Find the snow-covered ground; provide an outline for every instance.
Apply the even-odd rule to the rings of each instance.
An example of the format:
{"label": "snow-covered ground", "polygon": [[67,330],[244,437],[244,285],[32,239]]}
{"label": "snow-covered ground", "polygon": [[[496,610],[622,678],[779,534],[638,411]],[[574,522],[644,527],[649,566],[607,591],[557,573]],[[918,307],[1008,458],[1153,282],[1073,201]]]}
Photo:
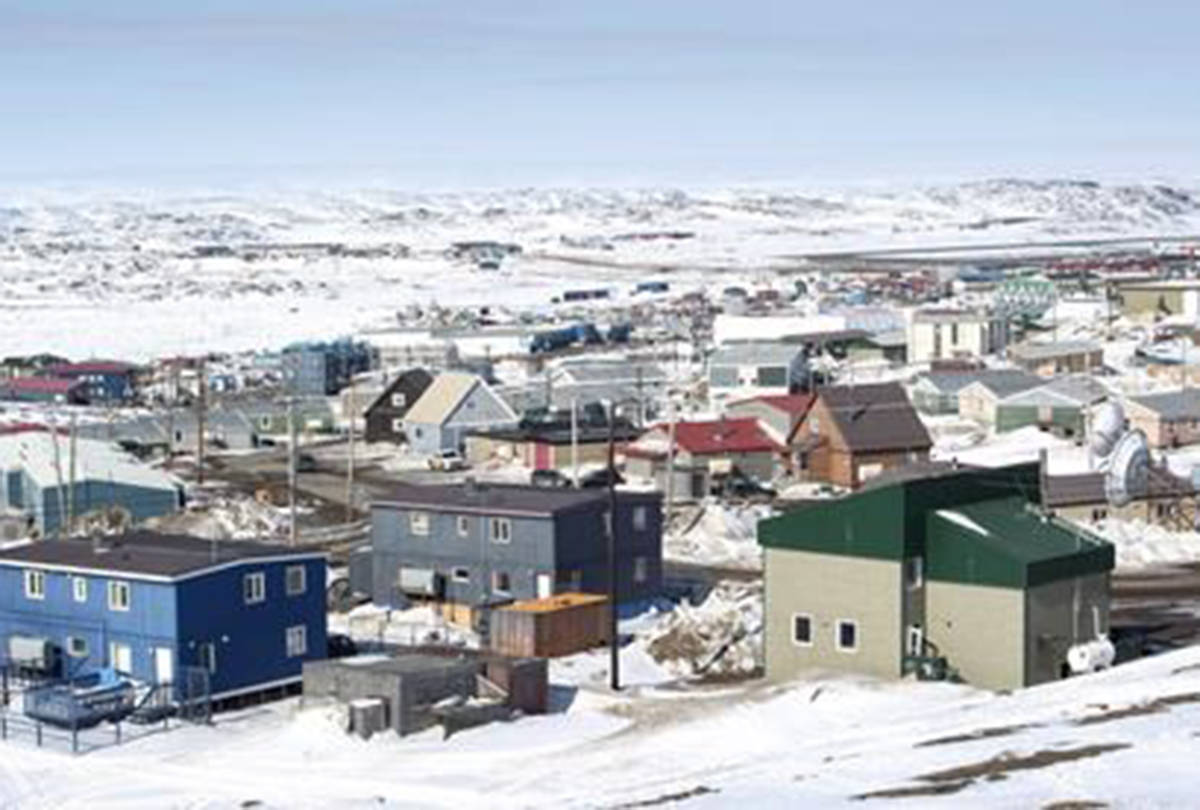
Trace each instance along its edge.
{"label": "snow-covered ground", "polygon": [[1125,520],[1110,518],[1086,527],[1113,544],[1116,555],[1116,563],[1118,572],[1200,562],[1200,533],[1192,531],[1174,531],[1139,520]]}
{"label": "snow-covered ground", "polygon": [[[666,558],[692,563],[722,567],[753,569],[761,568],[761,550],[757,543],[756,527],[760,520],[771,515],[771,507],[763,505],[734,506],[709,499],[697,507],[699,514],[694,510],[684,510],[664,539],[664,554]],[[678,525],[687,520],[688,525]]]}
{"label": "snow-covered ground", "polygon": [[819,676],[779,686],[758,681],[710,687],[641,686],[613,696],[600,687],[559,684],[554,698],[559,712],[462,732],[443,742],[437,729],[401,740],[385,733],[365,742],[345,734],[343,713],[323,703],[301,710],[296,699],[220,716],[213,727],[188,726],[76,757],[21,741],[0,742],[0,805],[25,808],[280,807],[616,808],[642,806],[791,808],[843,807],[853,797],[888,791],[908,798],[903,807],[1184,807],[1193,804],[1196,759],[1200,754],[1200,647],[1157,656],[1097,674],[1003,695],[953,685]]}
{"label": "snow-covered ground", "polygon": [[[714,281],[755,283],[765,269],[795,264],[790,255],[845,250],[1009,243],[1048,239],[1195,234],[1200,228],[1200,206],[1190,191],[1159,186],[1104,186],[1090,183],[1001,180],[948,186],[867,191],[739,190],[692,192],[676,190],[525,190],[429,195],[377,191],[174,197],[9,193],[0,214],[0,340],[11,353],[53,351],[73,356],[114,355],[136,360],[164,354],[275,347],[298,338],[326,338],[392,320],[394,312],[410,304],[549,307],[550,298],[582,280],[626,296],[635,282],[668,267],[675,291]],[[495,239],[522,245],[524,253],[487,273],[445,255],[453,241]]]}

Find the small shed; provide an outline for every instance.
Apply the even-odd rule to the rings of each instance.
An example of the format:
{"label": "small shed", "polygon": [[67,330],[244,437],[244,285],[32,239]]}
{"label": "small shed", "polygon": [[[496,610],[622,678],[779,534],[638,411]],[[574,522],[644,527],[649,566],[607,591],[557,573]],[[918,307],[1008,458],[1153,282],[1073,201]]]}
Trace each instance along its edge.
{"label": "small shed", "polygon": [[518,657],[555,657],[568,655],[600,645],[608,640],[609,606],[607,596],[579,593],[565,593],[539,599],[521,601],[496,609],[491,613],[489,632],[491,649],[501,654]]}

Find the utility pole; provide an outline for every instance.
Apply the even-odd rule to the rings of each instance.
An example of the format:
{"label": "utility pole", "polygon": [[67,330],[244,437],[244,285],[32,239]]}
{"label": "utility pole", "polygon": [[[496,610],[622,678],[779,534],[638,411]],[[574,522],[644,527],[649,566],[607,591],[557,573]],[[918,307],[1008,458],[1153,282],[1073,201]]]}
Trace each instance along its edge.
{"label": "utility pole", "polygon": [[349,409],[350,413],[349,421],[347,471],[346,510],[346,523],[352,522],[355,514],[354,495],[355,460],[355,423],[358,415],[356,391],[352,381],[349,390]]}
{"label": "utility pole", "polygon": [[205,357],[200,358],[198,372],[198,415],[197,450],[197,482],[202,485],[204,481],[205,447],[206,414],[207,404],[207,390],[205,362]]}
{"label": "utility pole", "polygon": [[67,494],[67,530],[68,536],[73,535],[75,512],[76,464],[76,440],[77,430],[76,415],[72,413],[69,425],[69,462],[69,486]]}
{"label": "utility pole", "polygon": [[666,470],[664,530],[669,530],[670,522],[673,512],[673,504],[675,477],[675,448],[676,426],[678,416],[676,402],[672,398],[669,403],[671,408],[668,436],[668,449]]}
{"label": "utility pole", "polygon": [[573,471],[574,487],[580,488],[580,477],[578,447],[578,427],[577,410],[578,404],[577,397],[572,397],[571,402],[571,419],[570,423],[571,431],[571,460]]}
{"label": "utility pole", "polygon": [[288,467],[290,524],[289,537],[292,546],[297,545],[297,511],[296,494],[297,472],[297,428],[295,416],[295,395],[288,397],[287,405],[288,409],[287,413],[289,437],[288,449],[289,459]]}
{"label": "utility pole", "polygon": [[608,425],[608,493],[609,497],[608,542],[608,566],[610,661],[610,685],[613,691],[620,690],[619,667],[619,640],[617,614],[618,596],[617,576],[618,572],[616,548],[617,506],[617,499],[615,487],[616,476],[615,459],[615,432],[616,402],[609,404]]}

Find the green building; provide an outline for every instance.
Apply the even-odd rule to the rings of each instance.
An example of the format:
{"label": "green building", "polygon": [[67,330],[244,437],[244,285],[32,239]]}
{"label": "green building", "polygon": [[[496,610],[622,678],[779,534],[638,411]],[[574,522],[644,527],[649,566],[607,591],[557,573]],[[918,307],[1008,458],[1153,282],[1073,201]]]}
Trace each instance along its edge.
{"label": "green building", "polygon": [[1068,649],[1107,632],[1113,547],[1098,538],[1046,515],[1039,506],[1037,465],[1020,465],[993,470],[951,471],[943,475],[868,488],[846,498],[810,506],[760,523],[757,535],[765,557],[765,660],[768,679],[783,680],[811,670],[849,671],[891,678],[914,672],[936,678],[947,672],[984,688],[1011,689],[1056,679],[1066,675]]}

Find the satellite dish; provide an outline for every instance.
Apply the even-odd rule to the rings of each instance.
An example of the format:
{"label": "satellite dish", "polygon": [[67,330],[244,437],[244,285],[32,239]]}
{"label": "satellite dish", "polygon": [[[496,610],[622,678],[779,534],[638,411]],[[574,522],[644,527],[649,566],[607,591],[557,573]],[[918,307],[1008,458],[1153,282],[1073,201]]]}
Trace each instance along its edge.
{"label": "satellite dish", "polygon": [[1127,505],[1131,500],[1145,494],[1148,487],[1149,465],[1150,460],[1148,444],[1145,435],[1139,429],[1125,433],[1118,441],[1112,451],[1105,482],[1106,497],[1113,506],[1119,507]]}
{"label": "satellite dish", "polygon": [[1099,405],[1094,413],[1090,441],[1091,450],[1097,458],[1106,458],[1114,449],[1124,429],[1125,417],[1122,407],[1118,402],[1110,400]]}

